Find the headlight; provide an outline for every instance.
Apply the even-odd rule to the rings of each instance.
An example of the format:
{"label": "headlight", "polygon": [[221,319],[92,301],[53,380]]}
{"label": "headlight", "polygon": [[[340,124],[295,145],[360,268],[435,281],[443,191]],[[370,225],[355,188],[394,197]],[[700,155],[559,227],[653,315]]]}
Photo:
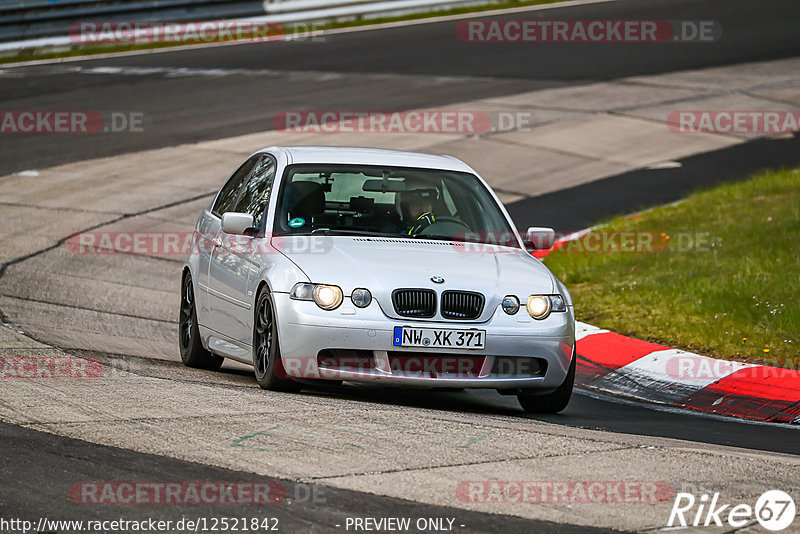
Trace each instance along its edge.
{"label": "headlight", "polygon": [[364,288],[358,288],[353,290],[351,294],[351,300],[356,307],[362,308],[366,308],[371,302],[372,296],[369,290]]}
{"label": "headlight", "polygon": [[332,310],[337,308],[343,301],[342,289],[337,286],[319,284],[314,287],[313,294],[313,300],[319,307],[325,310]]}
{"label": "headlight", "polygon": [[526,308],[530,316],[535,319],[540,320],[544,319],[552,312],[562,312],[566,311],[566,306],[565,301],[561,295],[532,295],[528,297]]}
{"label": "headlight", "polygon": [[337,286],[323,284],[301,283],[295,284],[290,292],[290,298],[297,300],[304,300],[308,301],[313,300],[321,309],[328,310],[334,310],[342,303],[343,299],[342,289]]}
{"label": "headlight", "polygon": [[526,307],[529,314],[532,318],[540,320],[545,318],[549,315],[552,306],[550,300],[547,296],[537,295],[530,295],[527,301]]}
{"label": "headlight", "polygon": [[520,307],[520,301],[516,296],[512,295],[508,295],[503,298],[502,304],[502,308],[505,313],[509,315],[513,315],[517,313]]}

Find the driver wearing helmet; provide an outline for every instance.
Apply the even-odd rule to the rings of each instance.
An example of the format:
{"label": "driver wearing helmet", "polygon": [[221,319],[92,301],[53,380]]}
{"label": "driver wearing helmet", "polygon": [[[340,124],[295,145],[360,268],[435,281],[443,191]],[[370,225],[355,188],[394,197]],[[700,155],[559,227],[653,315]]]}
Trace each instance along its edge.
{"label": "driver wearing helmet", "polygon": [[407,235],[416,235],[436,222],[436,218],[433,212],[433,206],[438,196],[436,189],[416,189],[402,193],[401,208],[403,220],[407,227]]}

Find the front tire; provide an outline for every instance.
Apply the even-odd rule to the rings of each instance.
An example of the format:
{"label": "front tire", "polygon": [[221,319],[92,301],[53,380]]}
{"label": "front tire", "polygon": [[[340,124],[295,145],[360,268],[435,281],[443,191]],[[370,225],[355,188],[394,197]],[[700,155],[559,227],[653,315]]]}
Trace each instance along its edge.
{"label": "front tire", "polygon": [[575,376],[577,355],[574,354],[565,380],[557,390],[551,393],[543,395],[537,395],[529,393],[521,393],[517,395],[519,403],[526,412],[530,413],[551,414],[563,411],[569,403],[573,389]]}
{"label": "front tire", "polygon": [[222,365],[224,358],[213,354],[204,348],[201,340],[197,321],[195,300],[191,276],[187,274],[184,278],[182,286],[179,322],[179,343],[182,362],[189,367],[216,370]]}
{"label": "front tire", "polygon": [[288,377],[283,365],[279,349],[276,315],[269,290],[266,286],[259,292],[256,303],[253,332],[253,363],[256,381],[262,389],[289,392],[298,391],[301,385]]}

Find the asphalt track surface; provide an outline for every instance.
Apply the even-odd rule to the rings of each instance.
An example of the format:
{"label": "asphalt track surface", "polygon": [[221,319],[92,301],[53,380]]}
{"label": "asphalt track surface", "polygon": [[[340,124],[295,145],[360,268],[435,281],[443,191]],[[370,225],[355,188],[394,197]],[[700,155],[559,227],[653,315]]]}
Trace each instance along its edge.
{"label": "asphalt track surface", "polygon": [[[143,111],[157,121],[153,133],[140,136],[4,136],[0,145],[0,175],[73,161],[270,129],[273,114],[288,109],[410,109],[543,88],[637,75],[794,56],[800,51],[800,33],[796,32],[800,3],[787,1],[624,1],[516,15],[512,18],[626,18],[719,20],[725,37],[713,45],[672,44],[664,45],[535,45],[472,45],[455,39],[455,21],[331,36],[323,43],[285,43],[217,47],[9,69],[0,74],[0,99],[5,109],[86,109]],[[119,510],[77,507],[64,496],[74,480],[252,480],[252,475],[65,438],[0,423],[0,474],[5,482],[0,502],[0,517],[54,515],[62,519],[112,518]],[[513,204],[508,208],[521,227],[535,211],[542,216],[536,221],[565,231],[582,228],[608,216],[675,199],[696,188],[741,177],[764,167],[799,164],[798,136],[790,140],[763,140],[684,159],[681,168],[637,171]],[[562,415],[535,418],[562,425],[794,454],[800,452],[800,434],[793,428],[763,425],[672,411],[579,393]],[[326,504],[310,506],[277,505],[274,509],[286,531],[324,531],[357,508],[361,515],[455,516],[474,532],[510,532],[521,531],[584,532],[588,529],[418,504],[386,497],[328,488]],[[514,400],[487,392],[393,392],[347,387],[321,390],[311,394],[471,413],[497,413],[525,417]],[[165,69],[153,74],[88,74],[69,70],[79,66],[85,68],[111,66]],[[228,74],[175,76],[175,69],[224,69]],[[184,513],[202,516],[206,510],[194,506],[183,510],[169,509],[169,519]],[[629,187],[646,175],[648,187]],[[141,514],[153,517],[162,512],[151,507]],[[213,515],[224,515],[224,509],[214,505]]]}
{"label": "asphalt track surface", "polygon": [[521,200],[507,205],[508,211],[520,230],[533,226],[543,225],[554,228],[560,233],[568,233],[586,228],[615,215],[628,214],[654,206],[679,200],[694,191],[728,182],[746,179],[753,174],[763,170],[795,167],[800,165],[800,135],[796,134],[790,138],[761,139],[677,160],[680,165],[672,168],[640,169],[547,194]]}
{"label": "asphalt track surface", "polygon": [[[358,510],[359,516],[372,517],[454,518],[454,530],[482,533],[515,532],[543,532],[565,534],[615,532],[607,529],[580,527],[429,505],[398,499],[321,486],[301,485],[289,481],[257,477],[250,474],[84,442],[0,423],[0,473],[4,480],[16,481],[13,487],[6,487],[0,500],[0,518],[20,518],[35,522],[43,516],[63,520],[109,520],[123,517],[127,520],[178,520],[182,518],[243,517],[276,518],[280,532],[345,532],[345,520]],[[211,480],[235,483],[277,483],[283,485],[286,498],[277,504],[257,505],[126,505],[77,506],[66,497],[76,480],[97,481],[130,480],[134,479],[164,482],[207,481]]]}
{"label": "asphalt track surface", "polygon": [[[544,88],[581,84],[624,77],[790,57],[800,54],[799,3],[789,0],[621,0],[612,2],[496,16],[500,19],[650,19],[715,21],[723,28],[720,40],[710,43],[466,43],[456,37],[457,20],[326,36],[323,42],[296,41],[200,48],[0,70],[0,100],[3,110],[40,110],[47,109],[143,112],[148,118],[147,133],[135,135],[96,134],[92,136],[32,134],[4,135],[0,148],[0,174],[104,156],[272,129],[273,116],[285,110],[408,110]],[[122,74],[108,67],[128,69]]]}
{"label": "asphalt track surface", "polygon": [[[85,442],[0,422],[0,476],[6,481],[0,503],[0,517],[35,520],[42,516],[64,520],[105,520],[121,517],[130,520],[151,518],[176,521],[182,517],[230,517],[253,516],[278,518],[282,532],[336,532],[347,517],[423,517],[452,518],[468,532],[547,532],[560,533],[612,531],[468,511],[322,486],[316,486],[260,477],[251,474]],[[796,429],[774,426],[763,432],[764,426],[677,412],[662,412],[612,399],[604,400],[578,393],[563,414],[535,418],[559,424],[675,438],[796,454],[800,443]],[[277,482],[285,486],[287,500],[274,505],[260,506],[187,504],[164,506],[134,505],[79,506],[68,498],[70,487],[79,481],[147,481],[170,482],[202,481],[249,482]],[[311,390],[306,393],[451,411],[481,413],[504,413],[533,418],[518,411],[514,399],[500,397],[490,392],[392,392],[346,387]]]}

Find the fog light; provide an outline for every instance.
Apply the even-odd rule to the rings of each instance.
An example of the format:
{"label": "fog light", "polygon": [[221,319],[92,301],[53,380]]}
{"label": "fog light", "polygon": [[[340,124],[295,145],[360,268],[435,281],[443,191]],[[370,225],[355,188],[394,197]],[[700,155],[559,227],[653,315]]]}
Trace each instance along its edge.
{"label": "fog light", "polygon": [[313,299],[319,307],[325,310],[332,310],[337,308],[342,303],[343,297],[342,290],[337,286],[320,284],[315,286],[313,292]]}
{"label": "fog light", "polygon": [[517,313],[520,307],[520,301],[516,296],[512,295],[508,295],[503,298],[502,304],[502,308],[505,313],[509,315],[513,315]]}
{"label": "fog light", "polygon": [[353,290],[351,294],[351,300],[356,307],[362,308],[366,308],[371,302],[372,296],[369,290],[364,288],[358,288]]}
{"label": "fog light", "polygon": [[547,317],[550,313],[552,304],[549,297],[541,295],[530,295],[527,301],[526,307],[529,314],[533,319],[541,320]]}

